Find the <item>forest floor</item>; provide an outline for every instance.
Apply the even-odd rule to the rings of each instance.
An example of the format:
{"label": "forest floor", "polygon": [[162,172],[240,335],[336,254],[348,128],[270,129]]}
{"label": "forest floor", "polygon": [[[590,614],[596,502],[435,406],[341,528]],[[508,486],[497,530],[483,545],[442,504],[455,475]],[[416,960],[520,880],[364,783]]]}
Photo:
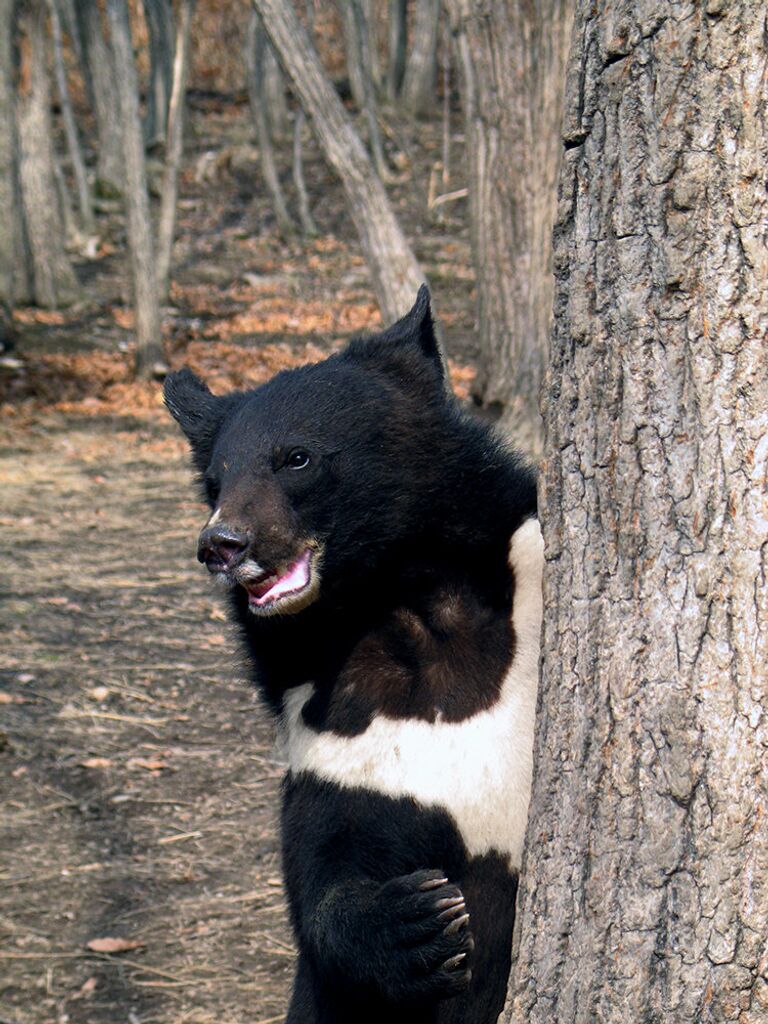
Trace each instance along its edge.
{"label": "forest floor", "polygon": [[[295,957],[281,884],[276,821],[281,766],[273,747],[273,728],[252,694],[219,603],[193,553],[204,513],[193,491],[185,444],[161,406],[160,385],[131,382],[129,287],[119,217],[105,214],[97,258],[78,265],[86,299],[65,312],[18,311],[20,368],[0,367],[0,521],[3,562],[0,664],[0,1024],[278,1024],[284,1016]],[[307,242],[280,242],[261,185],[246,105],[196,98],[182,183],[175,281],[164,325],[171,365],[192,364],[217,390],[257,383],[283,367],[320,358],[350,336],[380,325],[369,281],[337,184],[308,142],[307,176],[321,235]],[[439,153],[439,127],[424,123],[411,130],[409,174],[390,191],[432,284],[458,391],[466,397],[474,360],[473,301],[464,201],[446,207],[446,221],[438,225],[427,213],[428,174]]]}

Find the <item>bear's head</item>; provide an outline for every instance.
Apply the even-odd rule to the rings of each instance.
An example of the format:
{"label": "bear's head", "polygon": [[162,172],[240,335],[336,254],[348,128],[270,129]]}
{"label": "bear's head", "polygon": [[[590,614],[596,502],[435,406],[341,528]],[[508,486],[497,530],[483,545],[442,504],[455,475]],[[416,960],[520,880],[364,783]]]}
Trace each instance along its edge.
{"label": "bear's head", "polygon": [[362,581],[397,558],[405,559],[440,533],[454,494],[446,475],[461,446],[454,427],[462,417],[446,388],[444,368],[433,325],[428,289],[422,286],[412,311],[382,334],[352,341],[346,349],[317,364],[282,372],[260,388],[217,397],[188,369],[169,375],[165,387],[166,404],[188,438],[211,514],[199,537],[198,558],[234,590],[255,616],[298,613],[351,580]]}

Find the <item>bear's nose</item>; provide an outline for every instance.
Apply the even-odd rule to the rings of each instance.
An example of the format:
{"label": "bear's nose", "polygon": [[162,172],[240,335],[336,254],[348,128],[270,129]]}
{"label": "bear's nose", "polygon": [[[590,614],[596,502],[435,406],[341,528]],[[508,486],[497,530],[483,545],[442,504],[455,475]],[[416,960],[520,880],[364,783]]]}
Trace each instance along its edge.
{"label": "bear's nose", "polygon": [[206,527],[201,533],[199,539],[197,556],[199,561],[205,563],[209,571],[213,573],[226,572],[236,567],[243,559],[248,547],[248,541],[245,535],[224,526]]}

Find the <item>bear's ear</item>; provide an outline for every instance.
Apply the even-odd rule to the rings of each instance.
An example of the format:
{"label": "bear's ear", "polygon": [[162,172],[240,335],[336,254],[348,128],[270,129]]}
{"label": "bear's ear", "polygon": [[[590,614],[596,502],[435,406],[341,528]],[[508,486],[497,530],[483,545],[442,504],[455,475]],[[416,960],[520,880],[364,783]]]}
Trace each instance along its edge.
{"label": "bear's ear", "polygon": [[397,369],[401,371],[415,368],[415,358],[427,361],[426,365],[439,381],[444,382],[446,370],[432,315],[429,288],[423,284],[418,291],[415,303],[410,312],[384,331],[372,337],[353,341],[348,348],[349,355],[361,359],[371,360],[385,368]]}
{"label": "bear's ear", "polygon": [[225,411],[226,401],[213,395],[205,383],[187,368],[167,375],[164,386],[164,399],[168,410],[181,427],[190,442],[195,463],[202,473],[207,467],[213,443]]}

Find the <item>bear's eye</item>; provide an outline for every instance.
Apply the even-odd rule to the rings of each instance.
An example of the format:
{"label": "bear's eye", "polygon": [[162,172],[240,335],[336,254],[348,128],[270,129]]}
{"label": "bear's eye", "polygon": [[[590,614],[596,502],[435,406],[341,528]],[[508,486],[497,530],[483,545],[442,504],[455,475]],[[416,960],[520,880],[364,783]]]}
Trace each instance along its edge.
{"label": "bear's eye", "polygon": [[285,463],[286,467],[293,470],[300,470],[306,468],[310,463],[310,457],[309,453],[302,449],[297,448],[291,451],[288,456]]}

